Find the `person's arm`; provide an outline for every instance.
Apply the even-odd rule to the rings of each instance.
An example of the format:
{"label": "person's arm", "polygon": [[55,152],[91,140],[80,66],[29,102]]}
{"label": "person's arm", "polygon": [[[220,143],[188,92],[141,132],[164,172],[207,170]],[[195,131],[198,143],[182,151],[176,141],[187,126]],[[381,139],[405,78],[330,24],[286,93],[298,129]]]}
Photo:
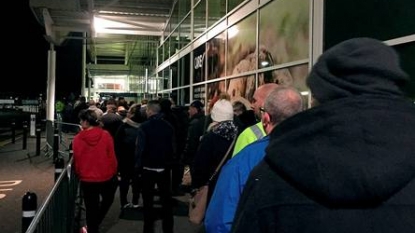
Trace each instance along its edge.
{"label": "person's arm", "polygon": [[114,172],[113,175],[116,175],[118,171],[118,163],[117,158],[115,153],[114,142],[110,134],[108,132],[106,135],[106,139],[107,143],[106,144],[108,148],[108,155],[110,160],[110,165],[112,165],[112,167],[108,169],[110,169]]}
{"label": "person's arm", "polygon": [[192,189],[197,189],[201,187],[207,183],[210,175],[211,175],[210,172],[211,168],[209,167],[210,161],[211,160],[209,160],[212,155],[212,143],[213,143],[210,139],[210,135],[203,137],[201,141],[192,163],[192,166],[190,166],[190,170],[192,179],[192,183],[191,185]]}
{"label": "person's arm", "polygon": [[116,132],[114,139],[114,145],[115,151],[118,161],[119,162],[120,162],[120,158],[125,155],[123,155],[125,146],[123,142],[126,136],[125,131],[125,125],[123,124],[121,125],[120,125]]}
{"label": "person's arm", "polygon": [[79,150],[78,147],[80,147],[79,140],[77,136],[75,136],[72,143],[73,157],[73,166],[75,170],[75,174],[79,176],[80,171],[79,169],[79,165],[78,165],[80,161],[79,160],[80,158],[78,154],[79,154]]}
{"label": "person's arm", "polygon": [[265,190],[258,190],[256,186],[258,182],[257,180],[257,176],[254,171],[251,171],[239,199],[236,209],[230,232],[235,233],[261,233],[261,229],[258,216],[258,211],[260,199],[258,199],[258,192],[262,192]]}
{"label": "person's arm", "polygon": [[219,175],[217,183],[211,199],[207,209],[205,218],[204,222],[206,231],[208,233],[226,233],[230,232],[234,216],[239,199],[240,194],[239,189],[239,184],[240,182],[238,177],[237,166],[230,160],[222,169]]}

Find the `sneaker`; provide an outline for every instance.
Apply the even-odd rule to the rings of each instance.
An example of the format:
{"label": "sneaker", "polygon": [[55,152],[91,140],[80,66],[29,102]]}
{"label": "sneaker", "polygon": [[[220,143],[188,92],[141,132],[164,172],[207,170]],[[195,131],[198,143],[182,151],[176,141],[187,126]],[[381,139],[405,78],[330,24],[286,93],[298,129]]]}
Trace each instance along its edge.
{"label": "sneaker", "polygon": [[134,206],[130,203],[125,204],[122,208],[124,209],[131,208]]}
{"label": "sneaker", "polygon": [[139,204],[134,204],[133,203],[132,208],[138,208],[143,207]]}
{"label": "sneaker", "polygon": [[87,233],[87,226],[83,226],[82,228],[81,226],[80,233]]}

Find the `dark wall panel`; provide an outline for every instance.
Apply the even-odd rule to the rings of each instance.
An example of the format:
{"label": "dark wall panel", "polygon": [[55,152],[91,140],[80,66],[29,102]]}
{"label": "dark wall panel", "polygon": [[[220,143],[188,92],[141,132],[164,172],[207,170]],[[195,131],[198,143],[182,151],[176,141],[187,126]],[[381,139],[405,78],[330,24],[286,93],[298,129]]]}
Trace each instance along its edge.
{"label": "dark wall panel", "polygon": [[[344,40],[356,37],[372,37],[384,41],[410,35],[415,33],[415,0],[396,0],[392,1],[388,0],[350,0],[346,1],[342,0],[326,0],[325,4],[323,45],[325,50]],[[411,79],[410,83],[405,89],[408,96],[415,99],[415,42],[395,46],[395,48],[401,56],[401,63],[405,71],[410,75]]]}
{"label": "dark wall panel", "polygon": [[351,38],[364,36],[376,38],[382,41],[409,35],[415,33],[415,0],[363,0],[325,0],[324,41],[324,46],[326,49],[341,41]]}

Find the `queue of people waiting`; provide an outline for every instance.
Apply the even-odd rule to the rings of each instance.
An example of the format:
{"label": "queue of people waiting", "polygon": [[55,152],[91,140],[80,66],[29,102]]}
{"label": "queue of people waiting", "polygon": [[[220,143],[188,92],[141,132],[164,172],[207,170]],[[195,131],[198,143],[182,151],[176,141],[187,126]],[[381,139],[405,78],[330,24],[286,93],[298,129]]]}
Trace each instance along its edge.
{"label": "queue of people waiting", "polygon": [[[119,186],[121,212],[128,208],[142,208],[144,219],[143,233],[153,233],[156,216],[154,205],[155,187],[162,207],[162,227],[164,233],[172,233],[174,224],[172,196],[195,191],[208,183],[209,189],[206,214],[199,232],[294,232],[413,232],[415,228],[415,164],[413,136],[415,132],[415,104],[404,96],[402,89],[409,78],[399,65],[399,57],[392,48],[377,40],[369,38],[355,38],[340,43],[323,53],[306,78],[306,82],[312,93],[312,107],[305,110],[302,96],[295,88],[269,82],[257,88],[250,104],[232,102],[228,94],[219,94],[206,108],[202,101],[195,100],[187,108],[175,106],[169,99],[150,100],[142,104],[123,105],[114,100],[108,100],[103,111],[92,102],[81,101],[77,116],[82,128],[73,139],[74,163],[76,173],[80,178],[85,200],[87,232],[99,232],[99,226],[113,202],[116,190]],[[210,179],[234,140],[233,151],[214,179]],[[183,171],[190,169],[191,182],[186,190],[182,185]]]}

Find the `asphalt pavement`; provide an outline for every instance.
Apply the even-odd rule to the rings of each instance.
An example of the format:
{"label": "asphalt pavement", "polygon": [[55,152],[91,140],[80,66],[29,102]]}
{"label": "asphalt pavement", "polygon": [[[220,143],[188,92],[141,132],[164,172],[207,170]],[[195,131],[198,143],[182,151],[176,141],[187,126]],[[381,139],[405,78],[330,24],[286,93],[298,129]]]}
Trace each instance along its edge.
{"label": "asphalt pavement", "polygon": [[[52,158],[43,155],[43,151],[36,157],[36,138],[27,138],[26,148],[24,149],[23,141],[21,136],[16,138],[15,143],[10,139],[0,142],[0,219],[0,231],[8,233],[20,233],[22,221],[22,199],[26,192],[32,192],[36,194],[38,207],[47,196],[54,183],[54,166]],[[41,145],[46,144],[45,139],[41,139]]]}

